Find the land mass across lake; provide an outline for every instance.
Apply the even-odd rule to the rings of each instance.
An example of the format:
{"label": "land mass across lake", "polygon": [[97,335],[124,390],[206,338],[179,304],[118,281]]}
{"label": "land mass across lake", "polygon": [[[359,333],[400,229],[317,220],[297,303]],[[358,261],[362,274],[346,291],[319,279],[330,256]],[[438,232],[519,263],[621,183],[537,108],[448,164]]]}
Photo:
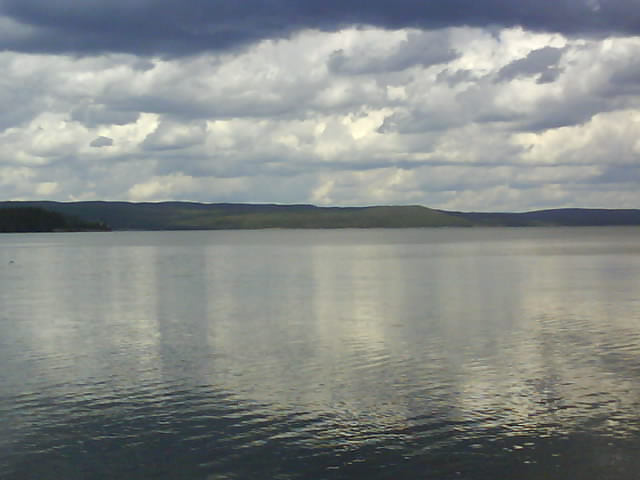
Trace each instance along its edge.
{"label": "land mass across lake", "polygon": [[32,206],[12,206],[4,208],[0,207],[0,233],[54,232],[91,231],[104,231],[109,230],[109,227],[103,223],[83,220],[79,218],[48,209]]}
{"label": "land mass across lake", "polygon": [[[593,226],[640,225],[640,209],[582,209],[578,208],[543,210],[519,213],[487,213],[446,211],[417,206],[322,207],[311,205],[249,204],[236,203],[152,202],[140,203],[109,201],[64,202],[43,201],[0,202],[0,224],[5,226],[3,231],[58,231],[81,230],[192,230],[289,228],[409,228],[432,227],[517,226]],[[24,228],[29,222],[21,224],[20,229],[10,230],[20,212],[32,220],[36,218],[34,209],[38,209],[40,217],[52,219],[51,214],[58,216],[54,222],[31,222],[32,228]]]}

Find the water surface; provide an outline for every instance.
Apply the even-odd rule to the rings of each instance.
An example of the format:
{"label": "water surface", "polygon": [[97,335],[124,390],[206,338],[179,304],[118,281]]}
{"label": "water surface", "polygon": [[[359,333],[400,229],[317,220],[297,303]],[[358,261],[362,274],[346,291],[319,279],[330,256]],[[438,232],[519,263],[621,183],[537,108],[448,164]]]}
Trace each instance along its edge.
{"label": "water surface", "polygon": [[74,233],[70,234],[0,235],[0,478],[5,479],[408,479],[636,479],[640,470],[640,229],[631,228],[467,229]]}

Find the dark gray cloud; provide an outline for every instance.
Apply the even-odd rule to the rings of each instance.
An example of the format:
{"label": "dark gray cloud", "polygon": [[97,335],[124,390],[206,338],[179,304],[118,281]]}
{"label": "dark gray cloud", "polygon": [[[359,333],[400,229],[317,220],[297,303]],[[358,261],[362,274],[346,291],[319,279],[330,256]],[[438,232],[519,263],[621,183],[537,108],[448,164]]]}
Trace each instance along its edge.
{"label": "dark gray cloud", "polygon": [[461,83],[473,81],[475,76],[471,70],[464,69],[452,71],[445,69],[437,75],[437,81],[447,83],[451,87]]}
{"label": "dark gray cloud", "polygon": [[409,34],[406,40],[396,45],[389,51],[375,52],[368,46],[352,52],[346,52],[342,50],[335,51],[331,56],[328,63],[330,71],[340,74],[376,74],[401,71],[416,65],[427,67],[452,61],[460,55],[450,47],[446,32],[428,32],[418,33],[414,32]]}
{"label": "dark gray cloud", "polygon": [[593,178],[594,182],[603,184],[612,183],[616,184],[631,183],[637,186],[640,182],[640,166],[636,165],[612,165],[605,168],[601,175]]}
{"label": "dark gray cloud", "polygon": [[139,54],[157,54],[171,56],[232,49],[268,38],[282,38],[302,29],[309,28],[332,31],[348,25],[368,25],[391,29],[412,27],[429,29],[456,26],[521,26],[526,29],[574,34],[614,35],[640,33],[640,6],[636,0],[475,0],[398,0],[391,2],[384,0],[327,0],[323,1],[271,0],[112,0],[0,0],[0,15],[4,16],[0,49],[26,52],[93,53],[118,51]]}
{"label": "dark gray cloud", "polygon": [[516,60],[505,66],[497,73],[497,81],[509,81],[515,78],[523,76],[538,76],[538,83],[552,83],[562,73],[562,69],[557,65],[566,49],[562,48],[546,47],[531,51],[526,57]]}
{"label": "dark gray cloud", "polygon": [[93,128],[102,125],[124,125],[136,122],[139,117],[139,112],[127,112],[110,110],[103,105],[86,105],[74,109],[71,113],[71,119],[80,123],[89,128]]}
{"label": "dark gray cloud", "polygon": [[598,93],[605,97],[613,97],[623,95],[627,95],[636,96],[640,94],[640,53],[636,50],[619,64],[611,66],[612,72],[608,84]]}
{"label": "dark gray cloud", "polygon": [[102,147],[112,146],[114,142],[112,138],[107,137],[103,136],[99,136],[93,140],[90,144],[91,147],[99,148]]}
{"label": "dark gray cloud", "polygon": [[589,97],[585,95],[572,98],[567,98],[560,101],[555,99],[545,99],[538,104],[535,112],[531,112],[527,115],[522,115],[519,122],[516,121],[512,126],[516,130],[537,132],[571,126],[584,124],[590,120],[599,113],[615,110],[614,105],[596,97]]}

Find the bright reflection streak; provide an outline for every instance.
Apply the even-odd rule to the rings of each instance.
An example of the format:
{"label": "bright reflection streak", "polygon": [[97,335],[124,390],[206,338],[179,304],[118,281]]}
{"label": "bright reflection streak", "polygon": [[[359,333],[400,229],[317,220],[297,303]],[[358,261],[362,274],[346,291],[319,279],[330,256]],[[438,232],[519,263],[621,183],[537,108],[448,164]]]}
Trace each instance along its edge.
{"label": "bright reflection streak", "polygon": [[[319,443],[341,435],[350,446],[363,445],[384,431],[403,439],[436,434],[440,422],[453,422],[459,439],[487,436],[553,435],[588,429],[622,437],[637,434],[640,391],[636,381],[640,366],[639,308],[640,258],[629,248],[627,232],[619,246],[586,231],[565,238],[561,229],[531,241],[540,231],[495,230],[491,231],[433,230],[398,232],[247,232],[125,233],[94,237],[96,244],[86,243],[83,236],[27,237],[26,245],[13,249],[15,264],[1,273],[6,292],[0,297],[8,315],[18,319],[10,348],[30,352],[32,388],[53,384],[60,394],[76,392],[82,384],[95,399],[163,397],[167,391],[206,389],[229,394],[237,403],[250,404],[276,415],[286,411],[333,418],[331,428],[316,436]],[[8,377],[7,390],[22,388],[21,379]]]}

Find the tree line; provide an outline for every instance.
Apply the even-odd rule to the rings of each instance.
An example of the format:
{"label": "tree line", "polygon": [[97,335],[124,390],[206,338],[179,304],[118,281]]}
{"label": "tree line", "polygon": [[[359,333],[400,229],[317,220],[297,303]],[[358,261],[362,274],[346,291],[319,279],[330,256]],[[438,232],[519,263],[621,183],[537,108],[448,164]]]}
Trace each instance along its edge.
{"label": "tree line", "polygon": [[47,210],[42,208],[32,207],[13,207],[9,208],[0,208],[0,233],[52,232],[75,231],[101,231],[108,230],[107,226],[101,223],[87,222],[80,219]]}

